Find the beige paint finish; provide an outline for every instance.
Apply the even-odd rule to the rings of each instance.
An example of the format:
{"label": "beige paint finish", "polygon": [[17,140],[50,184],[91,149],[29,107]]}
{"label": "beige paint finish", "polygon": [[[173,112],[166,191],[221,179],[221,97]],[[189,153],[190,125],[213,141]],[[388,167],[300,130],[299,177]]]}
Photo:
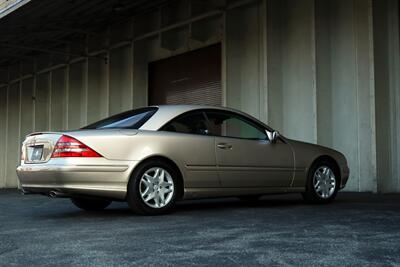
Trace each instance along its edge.
{"label": "beige paint finish", "polygon": [[340,171],[341,181],[341,187],[344,187],[349,177],[349,171],[346,158],[343,154],[335,150],[321,146],[317,145],[311,144],[304,142],[287,139],[285,140],[291,145],[294,152],[295,158],[295,174],[292,186],[296,187],[305,185],[309,168],[311,167],[312,163],[320,157],[328,157],[332,159],[336,162],[338,167]]}
{"label": "beige paint finish", "polygon": [[[275,143],[271,143],[267,140],[251,140],[223,137],[216,137],[216,156],[218,165],[219,175],[221,182],[221,186],[230,188],[237,187],[241,188],[256,187],[290,187],[293,178],[294,162],[293,152],[290,145],[279,140]],[[220,144],[224,144],[230,147],[226,149],[217,147]]]}
{"label": "beige paint finish", "polygon": [[[17,171],[22,187],[27,191],[46,194],[54,190],[68,194],[80,194],[119,199],[125,199],[128,182],[135,167],[142,162],[154,157],[163,157],[174,163],[182,174],[184,189],[184,198],[191,198],[217,196],[295,192],[304,191],[308,169],[317,158],[323,156],[329,157],[336,162],[341,172],[343,187],[348,177],[347,161],[341,153],[324,147],[291,140],[281,137],[274,143],[267,140],[250,140],[161,131],[157,130],[173,118],[185,112],[201,109],[227,110],[229,109],[198,106],[160,106],[158,111],[138,130],[119,129],[83,130],[54,133],[45,133],[28,136],[23,145],[23,152],[28,153],[30,144],[46,143],[48,152],[41,163],[22,162]],[[102,158],[61,158],[53,159],[48,156],[58,139],[63,134],[73,137],[102,155]],[[268,131],[273,130],[245,113],[237,112],[260,124]],[[221,148],[219,144],[229,144],[228,148]]]}

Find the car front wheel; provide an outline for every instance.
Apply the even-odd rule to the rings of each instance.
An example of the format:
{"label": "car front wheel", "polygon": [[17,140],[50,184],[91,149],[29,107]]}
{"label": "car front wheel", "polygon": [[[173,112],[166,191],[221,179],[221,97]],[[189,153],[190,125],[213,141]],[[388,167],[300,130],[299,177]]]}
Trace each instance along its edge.
{"label": "car front wheel", "polygon": [[322,161],[318,162],[311,167],[309,172],[306,187],[306,192],[303,193],[303,198],[307,201],[311,203],[318,203],[322,204],[324,203],[328,203],[335,199],[339,188],[340,179],[338,174],[336,166],[329,161]]}

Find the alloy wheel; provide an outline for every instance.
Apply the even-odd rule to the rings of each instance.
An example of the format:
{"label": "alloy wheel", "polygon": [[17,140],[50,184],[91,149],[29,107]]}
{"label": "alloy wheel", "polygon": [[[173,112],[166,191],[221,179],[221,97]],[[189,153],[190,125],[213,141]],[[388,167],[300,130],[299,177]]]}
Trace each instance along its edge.
{"label": "alloy wheel", "polygon": [[334,193],[336,188],[336,178],[334,173],[331,168],[330,168],[326,166],[322,166],[318,168],[317,168],[314,174],[313,179],[313,183],[314,189],[317,195],[323,199],[327,199],[331,197]]}
{"label": "alloy wheel", "polygon": [[142,175],[139,186],[140,191],[140,195],[145,204],[153,208],[162,208],[169,204],[172,199],[174,192],[174,183],[170,173],[166,170],[160,167],[154,167],[149,169]]}

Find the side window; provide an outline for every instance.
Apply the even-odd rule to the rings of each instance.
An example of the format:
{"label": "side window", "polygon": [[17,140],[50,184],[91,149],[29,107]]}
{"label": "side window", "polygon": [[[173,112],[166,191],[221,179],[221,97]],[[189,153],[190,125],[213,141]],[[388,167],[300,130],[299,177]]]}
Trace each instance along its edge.
{"label": "side window", "polygon": [[238,138],[251,139],[262,140],[267,139],[266,133],[261,129],[249,120],[239,115],[228,112],[210,111],[205,113],[206,114],[210,124],[210,134],[218,136],[233,137]]}
{"label": "side window", "polygon": [[200,111],[190,112],[190,113],[179,116],[171,121],[165,125],[159,130],[163,131],[176,132],[180,133],[195,134],[208,135],[207,122],[204,113]]}

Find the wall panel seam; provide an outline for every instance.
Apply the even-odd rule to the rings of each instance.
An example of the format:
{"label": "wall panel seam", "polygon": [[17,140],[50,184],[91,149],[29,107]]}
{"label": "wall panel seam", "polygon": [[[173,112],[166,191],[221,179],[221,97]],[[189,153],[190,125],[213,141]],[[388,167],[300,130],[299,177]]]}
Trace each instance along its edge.
{"label": "wall panel seam", "polygon": [[[36,129],[36,107],[37,99],[36,101],[37,91],[37,74],[33,75],[33,80],[32,99],[33,100],[32,107],[32,129],[35,133]],[[35,73],[36,71],[37,63],[35,58],[33,61],[33,69]]]}
{"label": "wall panel seam", "polygon": [[[6,117],[5,124],[6,129],[5,132],[5,149],[4,168],[3,172],[4,174],[4,187],[7,187],[7,176],[8,154],[8,131],[9,113],[9,95],[10,85],[8,85],[6,91],[6,114],[5,119]],[[9,72],[8,75],[9,77]]]}
{"label": "wall panel seam", "polygon": [[47,127],[49,131],[52,129],[52,125],[51,120],[52,116],[51,115],[52,97],[52,71],[50,71],[47,78],[48,90],[47,110],[48,118],[48,125]]}
{"label": "wall panel seam", "polygon": [[[67,64],[66,68],[65,77],[65,97],[64,101],[65,105],[65,121],[64,125],[65,129],[68,129],[69,127],[69,99],[70,91],[69,93],[70,87],[70,80],[69,82],[70,76],[70,68],[71,68],[70,64]],[[67,48],[70,49],[70,47]]]}
{"label": "wall panel seam", "polygon": [[227,36],[226,38],[227,32],[227,15],[225,10],[222,15],[222,30],[221,35],[222,33],[221,44],[221,58],[222,56],[221,65],[221,76],[222,102],[222,106],[226,106],[227,104],[227,47],[226,49],[227,41]]}
{"label": "wall panel seam", "polygon": [[268,123],[269,114],[268,113],[268,73],[267,56],[268,58],[267,49],[268,42],[267,29],[267,0],[263,0],[260,5],[260,17],[259,21],[260,27],[260,46],[261,46],[260,50],[261,56],[259,56],[260,87],[260,101],[259,105],[260,113],[260,119],[266,123]]}
{"label": "wall panel seam", "polygon": [[318,142],[318,132],[317,126],[318,128],[317,115],[318,117],[317,108],[317,86],[316,53],[316,7],[315,0],[313,0],[312,3],[313,4],[311,20],[311,53],[312,67],[311,65],[312,70],[312,74],[313,106],[313,120],[314,118],[313,125],[313,142],[316,143]]}
{"label": "wall panel seam", "polygon": [[368,0],[368,25],[369,59],[369,83],[370,89],[369,91],[370,95],[369,102],[370,114],[371,136],[371,160],[373,165],[372,167],[373,191],[377,192],[378,187],[377,172],[376,143],[376,123],[375,104],[376,100],[375,93],[375,66],[374,64],[375,60],[374,51],[374,47],[373,16],[373,11],[372,9],[373,5],[372,0]]}
{"label": "wall panel seam", "polygon": [[[21,140],[21,130],[22,118],[21,120],[22,114],[22,83],[24,82],[20,81],[19,84],[19,112],[18,121],[19,119],[18,127],[18,131],[17,136],[18,144],[16,144],[18,148],[17,150],[18,156],[17,154],[18,159],[17,162],[20,162]],[[20,62],[20,73],[22,73],[22,62]],[[18,189],[20,186],[19,181],[17,178],[17,185]]]}
{"label": "wall panel seam", "polygon": [[357,165],[358,173],[357,182],[358,190],[356,191],[360,191],[361,187],[360,177],[361,175],[361,170],[360,165],[361,167],[360,152],[360,130],[359,105],[360,105],[359,100],[359,79],[358,56],[358,52],[359,53],[358,49],[359,41],[358,43],[357,24],[358,15],[357,8],[357,0],[353,0],[353,11],[352,28],[353,38],[353,43],[355,54],[354,52],[355,68],[355,80],[354,78],[356,93],[356,106],[357,110],[356,114],[357,128],[356,126],[357,135],[356,133],[357,139],[357,157],[358,167]]}

